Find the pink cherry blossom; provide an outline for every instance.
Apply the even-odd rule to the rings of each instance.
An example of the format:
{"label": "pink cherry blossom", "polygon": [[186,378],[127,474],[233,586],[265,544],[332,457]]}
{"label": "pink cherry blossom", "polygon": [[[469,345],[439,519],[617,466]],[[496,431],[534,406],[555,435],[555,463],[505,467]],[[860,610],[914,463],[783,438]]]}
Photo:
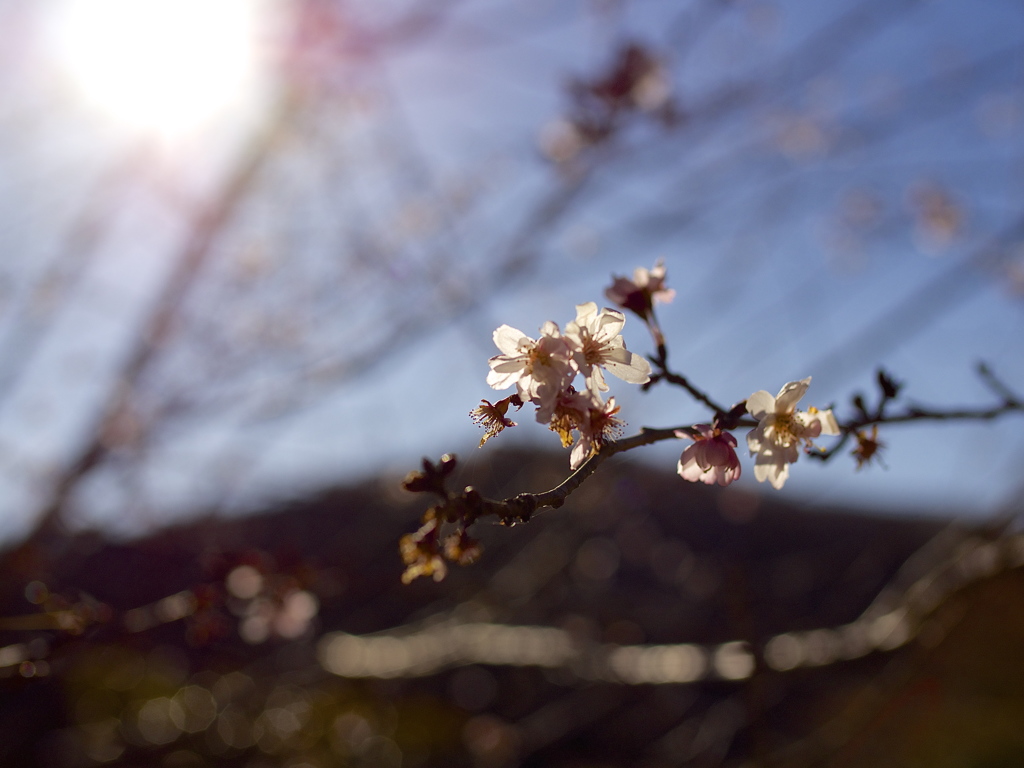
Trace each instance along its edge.
{"label": "pink cherry blossom", "polygon": [[733,435],[707,424],[697,424],[693,428],[698,434],[692,435],[682,431],[676,432],[677,436],[694,440],[694,444],[684,450],[678,463],[677,469],[680,476],[689,481],[726,486],[739,478],[741,474],[741,466],[735,450],[737,442]]}
{"label": "pink cherry blossom", "polygon": [[605,292],[606,297],[613,303],[638,315],[645,320],[649,320],[655,303],[670,303],[675,295],[675,291],[664,286],[666,271],[663,260],[659,259],[652,270],[640,267],[635,269],[633,279],[613,275],[613,283]]}

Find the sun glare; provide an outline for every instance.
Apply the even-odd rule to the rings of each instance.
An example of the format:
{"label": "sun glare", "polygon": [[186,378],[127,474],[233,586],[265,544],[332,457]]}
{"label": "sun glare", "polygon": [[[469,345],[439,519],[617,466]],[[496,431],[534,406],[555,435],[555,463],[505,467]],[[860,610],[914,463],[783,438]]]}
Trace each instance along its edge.
{"label": "sun glare", "polygon": [[255,0],[62,0],[54,10],[55,53],[81,98],[105,116],[129,128],[170,138],[195,130],[247,103],[257,78],[256,40],[258,7],[262,4]]}

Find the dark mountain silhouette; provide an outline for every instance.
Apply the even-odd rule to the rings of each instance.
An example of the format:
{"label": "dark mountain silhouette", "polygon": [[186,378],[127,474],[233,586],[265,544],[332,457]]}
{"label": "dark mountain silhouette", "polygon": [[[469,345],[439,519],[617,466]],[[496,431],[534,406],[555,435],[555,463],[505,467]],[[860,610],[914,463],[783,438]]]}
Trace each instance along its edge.
{"label": "dark mountain silhouette", "polygon": [[[667,473],[613,460],[563,507],[513,529],[478,523],[485,550],[480,563],[452,570],[446,580],[400,584],[399,536],[415,529],[426,499],[399,491],[397,477],[324,492],[243,518],[203,518],[130,542],[111,542],[94,533],[30,542],[6,553],[0,565],[0,765],[23,766],[407,766],[1019,765],[1024,754],[1022,679],[1016,659],[1024,636],[1017,538],[953,526],[947,520],[870,515],[851,510],[798,507],[740,490],[697,487]],[[565,456],[485,451],[461,476],[491,497],[550,487],[564,470]]]}

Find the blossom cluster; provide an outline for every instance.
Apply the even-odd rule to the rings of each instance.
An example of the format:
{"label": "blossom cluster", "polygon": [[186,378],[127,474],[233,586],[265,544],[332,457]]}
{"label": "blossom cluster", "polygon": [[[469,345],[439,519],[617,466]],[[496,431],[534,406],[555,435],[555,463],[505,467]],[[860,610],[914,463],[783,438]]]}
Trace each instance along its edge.
{"label": "blossom cluster", "polygon": [[[627,349],[621,333],[626,318],[621,312],[606,308],[599,310],[595,302],[576,306],[576,319],[567,324],[564,333],[552,320],[544,323],[537,338],[533,338],[505,324],[494,330],[493,339],[500,353],[490,359],[487,382],[494,390],[516,386],[516,394],[492,404],[485,400],[472,413],[474,420],[486,429],[481,443],[508,427],[516,425],[506,415],[510,405],[535,404],[537,421],[558,433],[565,447],[575,444],[570,459],[572,468],[577,469],[606,442],[620,435],[623,423],[616,415],[619,409],[613,396],[605,400],[603,395],[609,388],[604,375],[605,371],[629,383],[644,384],[650,380],[651,366],[647,360]],[[582,376],[583,386],[578,391],[574,382]]]}
{"label": "blossom cluster", "polygon": [[[553,321],[544,323],[536,340],[505,324],[494,331],[494,341],[501,354],[490,358],[487,382],[495,390],[516,386],[516,394],[493,403],[485,400],[470,415],[486,430],[480,444],[516,423],[507,416],[510,407],[534,403],[538,420],[560,436],[564,447],[573,446],[570,464],[576,470],[605,444],[620,435],[623,423],[616,415],[619,409],[612,397],[605,401],[602,394],[608,391],[604,370],[629,383],[645,384],[651,381],[652,369],[649,361],[627,350],[620,332],[626,320],[622,312],[588,303],[576,306],[577,316],[562,332]],[[718,413],[714,422],[675,430],[675,437],[694,441],[682,453],[676,470],[687,481],[726,486],[741,477],[742,468],[736,452],[737,441],[730,431],[740,422],[736,415],[749,414],[757,423],[745,439],[751,456],[755,456],[754,478],[780,489],[788,478],[790,465],[821,435],[840,435],[840,428],[831,410],[796,411],[796,404],[807,391],[811,378],[787,383],[775,397],[761,389],[733,408],[733,419]],[[652,269],[637,268],[632,279],[616,276],[604,294],[613,303],[639,317],[649,329],[660,353],[651,359],[665,371],[664,337],[654,315],[655,304],[670,302],[676,293],[665,285],[666,271],[661,261]],[[580,391],[574,385],[578,376],[585,381]]]}
{"label": "blossom cluster", "polygon": [[[821,411],[813,407],[806,411],[797,411],[795,405],[805,394],[811,381],[809,377],[802,380],[787,383],[775,397],[765,390],[755,392],[740,405],[757,421],[757,426],[746,437],[747,447],[755,460],[754,475],[759,482],[767,481],[777,489],[782,488],[789,474],[789,466],[799,458],[800,450],[809,451],[814,447],[813,440],[822,435],[839,435],[840,429],[831,409]],[[717,419],[715,425],[697,424],[691,428],[676,431],[676,437],[693,439],[695,443],[684,450],[678,464],[678,473],[686,480],[726,486],[741,476],[741,465],[735,451],[737,444],[736,437],[722,429]]]}
{"label": "blossom cluster", "polygon": [[[763,389],[727,408],[669,367],[667,345],[656,316],[656,305],[672,301],[676,292],[667,286],[665,265],[659,261],[652,269],[637,268],[631,278],[614,276],[604,295],[618,309],[600,308],[593,302],[577,305],[575,318],[562,329],[552,321],[543,323],[536,338],[505,324],[492,333],[499,354],[490,358],[486,382],[496,390],[515,388],[513,393],[493,403],[485,399],[470,415],[485,431],[479,445],[516,424],[509,412],[533,404],[537,420],[559,435],[564,448],[572,447],[570,462],[574,475],[543,493],[522,493],[501,501],[486,499],[472,485],[459,492],[447,488],[457,461],[448,453],[436,464],[424,458],[422,471],[410,472],[403,484],[404,489],[440,499],[424,513],[419,530],[401,538],[406,583],[422,576],[443,579],[449,563],[468,564],[480,556],[482,545],[467,533],[477,520],[492,515],[509,527],[527,521],[539,508],[558,507],[608,456],[659,441],[677,439],[690,441],[678,459],[677,472],[684,480],[726,487],[742,477],[736,430],[749,429],[745,436],[755,479],[781,489],[789,477],[790,467],[804,452],[828,460],[851,438],[858,443],[852,452],[859,468],[877,460],[884,445],[878,438],[877,424],[926,418],[990,418],[995,414],[1024,410],[1024,403],[985,369],[981,370],[1004,400],[996,408],[948,413],[913,407],[894,417],[887,409],[903,386],[881,369],[877,374],[879,397],[871,404],[859,393],[852,398],[856,416],[840,425],[831,409],[796,408],[810,387],[811,377],[786,383],[775,396]],[[644,428],[636,435],[619,440],[623,426],[614,397],[609,396],[608,374],[646,389],[661,382],[680,387],[714,414],[710,422],[666,428]],[[627,312],[640,319],[651,335],[656,350],[647,359],[628,350],[621,334]],[[824,435],[838,438],[828,450],[816,448],[815,441]]]}
{"label": "blossom cluster", "polygon": [[[726,487],[742,477],[736,430],[749,429],[745,436],[755,479],[781,489],[802,452],[827,461],[851,439],[857,443],[851,454],[859,469],[875,461],[883,465],[877,425],[918,420],[989,419],[1009,412],[1024,412],[1024,397],[1014,393],[984,365],[978,372],[1001,400],[992,407],[942,411],[907,404],[896,414],[891,409],[903,386],[882,369],[877,372],[878,397],[869,399],[857,392],[852,398],[854,415],[840,424],[830,409],[796,408],[810,387],[811,377],[786,383],[775,396],[763,389],[727,408],[668,366],[668,347],[656,317],[656,305],[673,300],[675,291],[668,287],[663,262],[650,269],[638,268],[631,278],[615,276],[604,296],[619,309],[600,308],[593,302],[577,305],[575,318],[562,329],[552,321],[544,322],[536,339],[506,324],[492,334],[499,353],[490,359],[486,382],[494,389],[516,388],[514,393],[493,403],[485,400],[470,415],[485,431],[479,445],[515,424],[509,410],[533,404],[537,420],[559,435],[564,448],[572,447],[570,463],[575,474],[542,493],[521,493],[500,501],[484,498],[472,485],[459,492],[448,489],[457,460],[447,453],[437,465],[424,458],[422,471],[410,472],[402,485],[408,491],[429,494],[440,500],[423,515],[419,530],[402,538],[400,549],[405,566],[404,582],[423,576],[443,579],[448,563],[466,564],[479,557],[482,545],[467,533],[477,520],[490,515],[509,526],[529,521],[538,509],[559,507],[609,456],[660,441],[679,439],[690,441],[678,460],[677,471],[684,480]],[[714,415],[710,422],[663,428],[642,428],[638,434],[619,440],[623,424],[614,397],[608,397],[607,373],[645,389],[661,383],[679,386]],[[621,334],[626,313],[633,313],[649,331],[656,350],[646,359],[628,350]],[[828,449],[818,448],[814,441],[823,436],[838,437]]]}

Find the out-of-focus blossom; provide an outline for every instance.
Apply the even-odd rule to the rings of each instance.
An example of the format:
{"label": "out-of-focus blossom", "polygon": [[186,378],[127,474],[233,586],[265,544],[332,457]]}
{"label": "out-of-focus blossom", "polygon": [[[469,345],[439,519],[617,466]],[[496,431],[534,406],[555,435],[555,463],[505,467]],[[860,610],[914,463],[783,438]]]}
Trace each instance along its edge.
{"label": "out-of-focus blossom", "polygon": [[653,269],[649,270],[641,267],[635,269],[633,279],[613,275],[613,284],[604,291],[609,301],[618,306],[633,312],[646,321],[650,321],[655,304],[672,302],[676,291],[665,287],[666,269],[663,260],[658,260]]}
{"label": "out-of-focus blossom", "polygon": [[508,418],[506,414],[510,405],[514,405],[521,408],[523,403],[517,394],[492,403],[485,399],[481,400],[481,405],[471,411],[470,415],[475,423],[485,429],[484,435],[481,439],[479,444],[480,448],[491,438],[507,428],[517,426],[517,423]]}
{"label": "out-of-focus blossom", "polygon": [[424,523],[416,532],[402,537],[399,545],[402,558],[406,568],[401,578],[403,583],[408,584],[422,576],[430,576],[436,581],[441,581],[447,573],[447,567],[440,553],[438,541],[440,522],[436,517],[432,517],[428,514]]}
{"label": "out-of-focus blossom", "polygon": [[538,142],[542,152],[548,159],[557,164],[564,165],[576,159],[579,154],[587,147],[587,137],[573,121],[563,118],[559,118],[542,127]]}
{"label": "out-of-focus blossom", "polygon": [[683,431],[676,431],[677,437],[695,440],[694,444],[684,450],[678,463],[677,470],[681,477],[691,482],[700,482],[725,486],[738,479],[741,474],[741,466],[735,450],[737,442],[733,435],[707,424],[697,424],[692,428],[699,434],[693,435]]}
{"label": "out-of-focus blossom", "polygon": [[469,565],[476,561],[482,553],[482,547],[479,541],[473,538],[463,529],[448,536],[444,542],[444,555],[447,559],[460,565]]}
{"label": "out-of-focus blossom", "polygon": [[295,639],[306,633],[319,611],[319,600],[310,591],[299,589],[291,589],[283,594],[270,596],[264,595],[248,602],[239,625],[239,635],[249,644],[259,644],[275,636],[287,639]]}
{"label": "out-of-focus blossom", "polygon": [[755,455],[755,477],[760,482],[767,480],[777,489],[782,488],[789,474],[789,465],[799,458],[799,449],[810,450],[813,440],[821,435],[839,435],[838,423],[830,410],[822,411],[812,408],[805,412],[795,411],[796,403],[803,397],[811,381],[810,377],[799,381],[786,383],[775,398],[763,390],[754,393],[747,400],[747,410],[760,424],[746,436],[751,455]]}
{"label": "out-of-focus blossom", "polygon": [[862,431],[856,432],[857,445],[851,453],[855,458],[857,462],[857,469],[859,470],[870,463],[873,459],[877,459],[880,464],[882,463],[878,452],[885,447],[884,443],[878,440],[878,426],[873,425],[870,434]]}
{"label": "out-of-focus blossom", "polygon": [[606,403],[597,398],[592,399],[587,410],[586,418],[578,427],[580,437],[570,456],[570,468],[576,470],[589,458],[598,452],[603,445],[621,435],[624,422],[615,416],[619,409],[613,396]]}
{"label": "out-of-focus blossom", "polygon": [[608,141],[634,119],[639,117],[653,119],[670,126],[677,117],[672,98],[672,85],[668,69],[650,50],[636,43],[629,43],[622,47],[605,72],[590,80],[572,80],[569,84],[570,108],[567,115],[546,127],[541,136],[541,149],[550,159],[565,166],[575,160],[588,149]]}
{"label": "out-of-focus blossom", "polygon": [[588,388],[594,392],[608,390],[600,368],[604,368],[627,383],[642,384],[650,380],[651,367],[646,359],[627,350],[623,339],[620,333],[625,322],[625,316],[617,311],[605,308],[599,312],[595,302],[576,305],[577,315],[575,320],[567,325],[564,337],[571,347],[575,366],[586,379]]}
{"label": "out-of-focus blossom", "polygon": [[571,350],[554,322],[548,321],[542,326],[539,338],[535,340],[507,325],[503,325],[495,330],[493,336],[494,342],[502,354],[493,357],[488,361],[491,369],[487,377],[487,384],[495,389],[504,389],[515,383],[520,398],[524,401],[536,401],[542,386],[551,398],[566,388],[570,383],[575,374],[571,364]]}
{"label": "out-of-focus blossom", "polygon": [[930,254],[937,254],[949,247],[965,227],[965,212],[945,188],[933,181],[914,186],[908,195],[916,216],[915,227],[915,239],[919,248],[924,252]]}

